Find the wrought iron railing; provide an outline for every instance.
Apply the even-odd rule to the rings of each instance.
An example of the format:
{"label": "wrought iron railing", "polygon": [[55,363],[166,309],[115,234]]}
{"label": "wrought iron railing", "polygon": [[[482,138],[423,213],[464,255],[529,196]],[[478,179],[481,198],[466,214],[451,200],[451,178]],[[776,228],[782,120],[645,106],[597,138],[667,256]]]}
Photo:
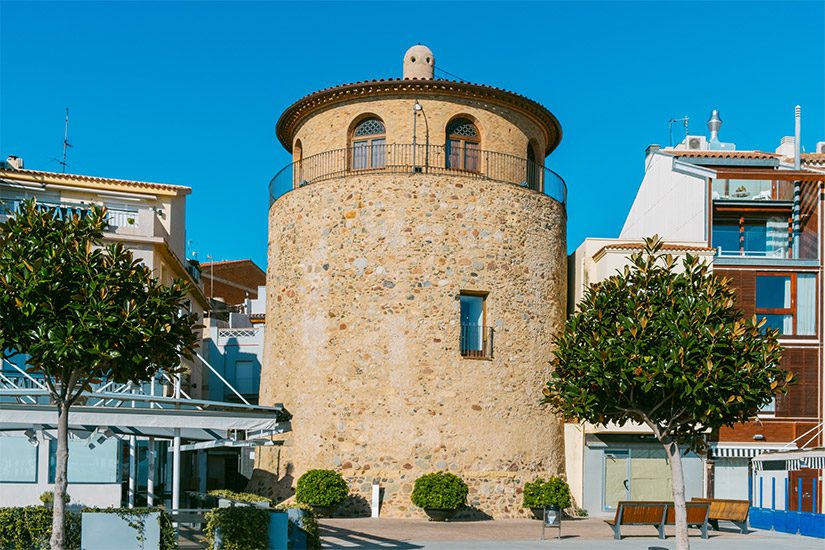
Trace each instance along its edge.
{"label": "wrought iron railing", "polygon": [[460,352],[463,357],[491,359],[493,356],[494,332],[493,327],[477,325],[461,325],[460,344]]}
{"label": "wrought iron railing", "polygon": [[566,184],[558,174],[536,162],[505,153],[477,149],[417,144],[381,144],[345,148],[323,152],[289,164],[273,177],[269,184],[270,204],[287,191],[329,179],[359,174],[380,173],[392,173],[454,175],[484,179],[513,184],[544,193],[561,203],[566,204]]}

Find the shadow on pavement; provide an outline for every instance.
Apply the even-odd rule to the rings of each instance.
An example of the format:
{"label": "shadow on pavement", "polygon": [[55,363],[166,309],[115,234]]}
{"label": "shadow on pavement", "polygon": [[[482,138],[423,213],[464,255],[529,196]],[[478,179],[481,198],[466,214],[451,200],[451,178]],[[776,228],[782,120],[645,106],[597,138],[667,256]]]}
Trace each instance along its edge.
{"label": "shadow on pavement", "polygon": [[349,529],[324,525],[320,525],[320,534],[322,541],[322,548],[327,549],[374,549],[411,550],[424,548],[423,546],[377,536]]}

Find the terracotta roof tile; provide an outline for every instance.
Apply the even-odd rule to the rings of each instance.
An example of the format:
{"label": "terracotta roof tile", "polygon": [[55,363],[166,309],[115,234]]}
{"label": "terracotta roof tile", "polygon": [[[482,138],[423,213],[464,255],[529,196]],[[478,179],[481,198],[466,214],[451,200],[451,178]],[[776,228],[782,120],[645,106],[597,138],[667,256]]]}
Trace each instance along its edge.
{"label": "terracotta roof tile", "polygon": [[168,191],[183,191],[187,192],[191,191],[191,187],[160,183],[110,178],[67,173],[61,173],[45,171],[25,169],[13,170],[15,169],[0,169],[0,176],[15,179],[15,175],[27,176],[25,179],[52,178],[57,179],[67,179],[81,182],[98,183],[108,183],[143,189],[152,189]]}
{"label": "terracotta roof tile", "polygon": [[662,152],[680,157],[699,158],[712,158],[735,159],[749,159],[778,158],[782,156],[775,153],[770,153],[758,151],[703,151],[685,150],[663,149]]}
{"label": "terracotta roof tile", "polygon": [[[802,153],[801,156],[801,162],[804,164],[825,164],[825,153]],[[789,161],[793,161],[790,158]]]}

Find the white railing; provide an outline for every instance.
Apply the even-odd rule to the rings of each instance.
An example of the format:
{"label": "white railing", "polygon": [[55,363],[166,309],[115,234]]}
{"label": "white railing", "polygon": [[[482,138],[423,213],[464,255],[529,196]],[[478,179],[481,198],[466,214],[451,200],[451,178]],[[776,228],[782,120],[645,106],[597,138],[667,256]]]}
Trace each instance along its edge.
{"label": "white railing", "polygon": [[218,339],[227,339],[234,338],[238,339],[245,338],[254,338],[260,335],[263,329],[254,327],[250,328],[222,328],[218,329]]}

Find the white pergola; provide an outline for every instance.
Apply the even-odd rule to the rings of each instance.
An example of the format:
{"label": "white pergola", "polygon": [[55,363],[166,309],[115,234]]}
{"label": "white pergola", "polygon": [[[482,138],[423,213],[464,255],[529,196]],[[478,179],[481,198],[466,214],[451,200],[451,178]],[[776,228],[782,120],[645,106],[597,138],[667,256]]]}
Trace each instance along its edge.
{"label": "white pergola", "polygon": [[[69,431],[73,436],[88,440],[92,443],[113,437],[130,440],[130,504],[134,503],[135,439],[148,439],[150,452],[154,457],[154,444],[156,439],[172,441],[172,510],[180,509],[180,452],[188,450],[198,450],[224,446],[230,447],[275,445],[274,436],[290,431],[290,414],[279,404],[268,406],[199,400],[183,397],[166,397],[134,392],[135,385],[111,386],[114,391],[105,391],[105,387],[92,392],[84,392],[69,413]],[[22,434],[43,439],[54,439],[57,429],[57,410],[50,400],[49,391],[38,387],[24,388],[0,384],[0,436]],[[153,474],[148,479],[149,505],[153,504]]]}

